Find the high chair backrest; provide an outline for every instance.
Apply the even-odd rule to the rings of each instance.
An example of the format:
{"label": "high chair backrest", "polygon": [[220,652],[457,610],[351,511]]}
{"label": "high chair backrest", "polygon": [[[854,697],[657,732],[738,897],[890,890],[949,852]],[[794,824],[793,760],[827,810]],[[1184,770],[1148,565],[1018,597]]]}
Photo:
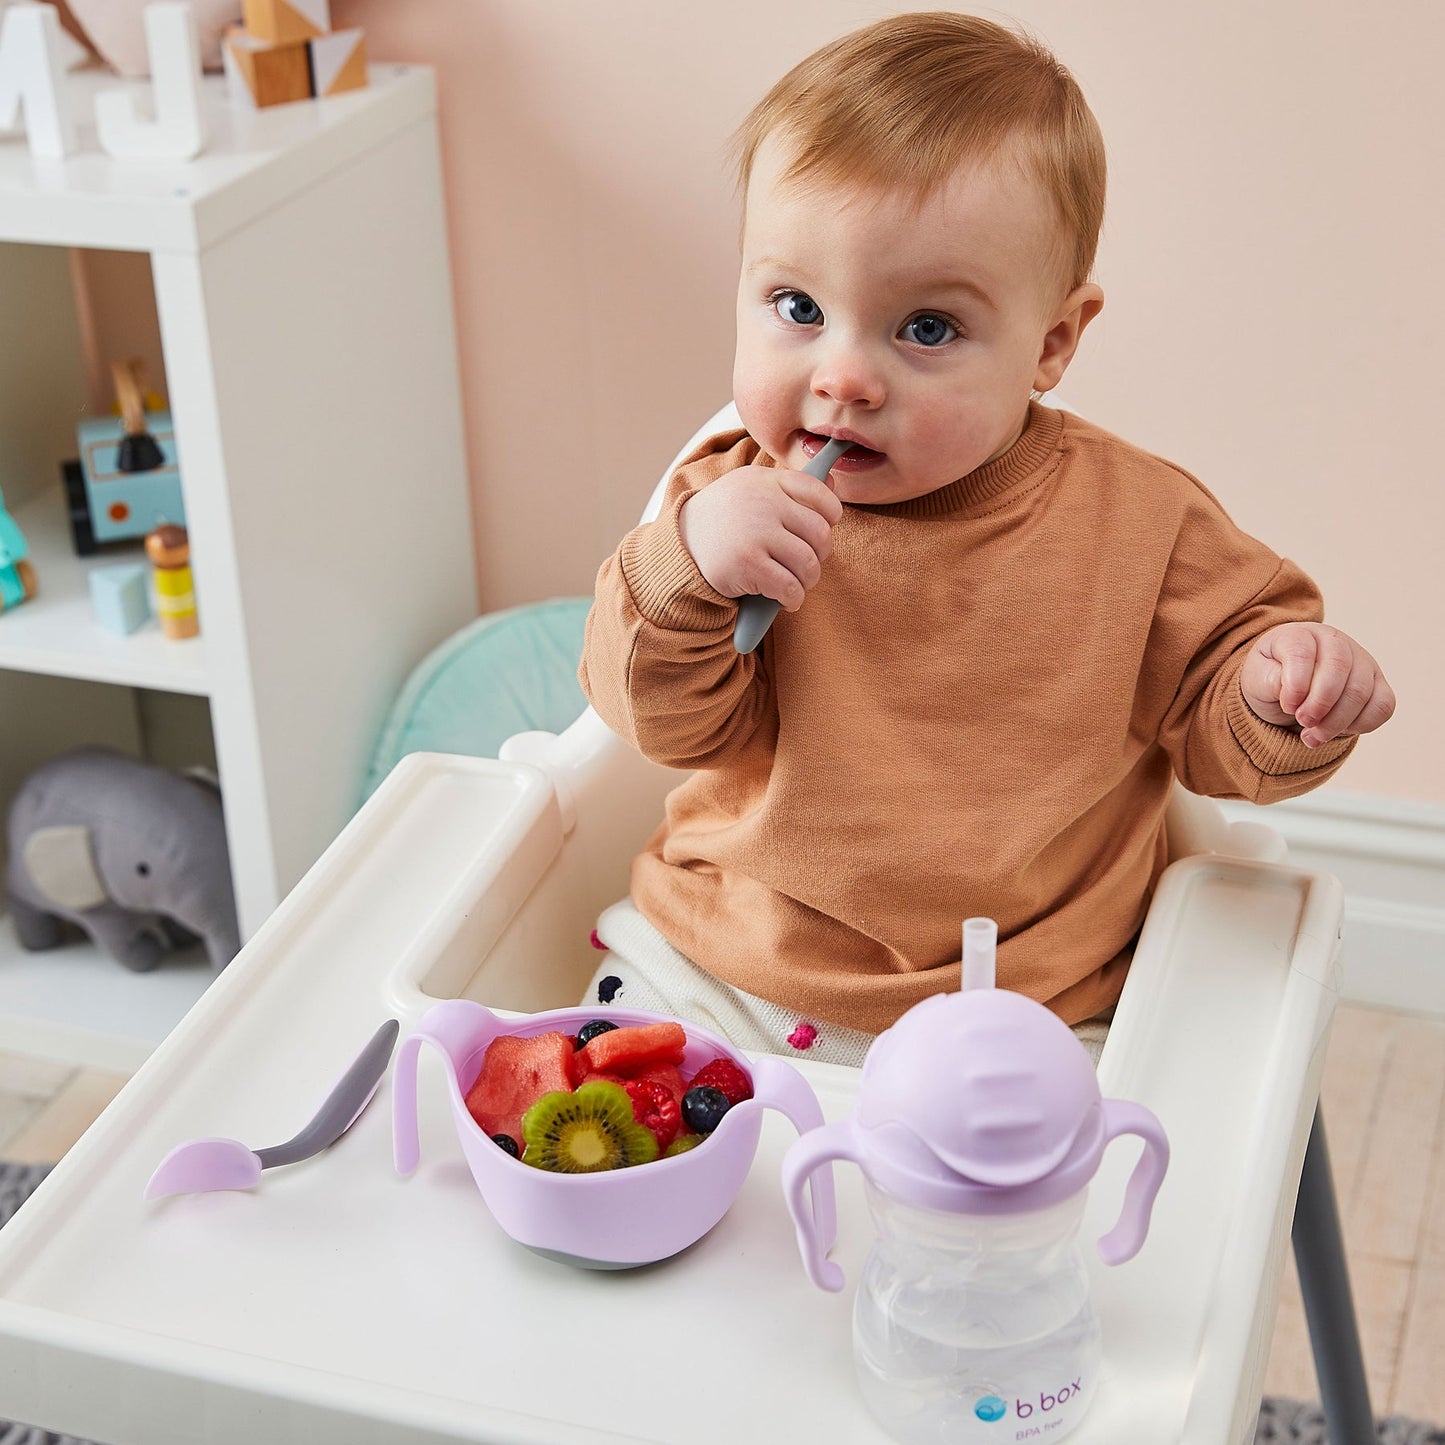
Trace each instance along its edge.
{"label": "high chair backrest", "polygon": [[684,459],[706,439],[724,432],[741,428],[742,422],[735,404],[730,401],[715,413],[695,431],[668,465],[654,488],[640,520],[645,523],[654,520],[659,512],[664,494],[674,472]]}

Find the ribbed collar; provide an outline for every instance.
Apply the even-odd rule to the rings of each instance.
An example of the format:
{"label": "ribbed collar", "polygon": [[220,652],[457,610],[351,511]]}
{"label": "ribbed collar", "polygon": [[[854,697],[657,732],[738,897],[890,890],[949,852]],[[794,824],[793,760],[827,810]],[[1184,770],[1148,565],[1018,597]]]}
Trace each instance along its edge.
{"label": "ribbed collar", "polygon": [[[916,518],[947,515],[964,511],[998,498],[1021,484],[1036,480],[1057,457],[1064,425],[1063,411],[1031,400],[1022,434],[1006,452],[963,477],[929,493],[902,502],[882,504],[846,503],[850,509],[878,515]],[[715,438],[711,445],[717,450],[726,450],[747,433],[740,429]],[[778,461],[759,449],[755,464],[776,468]]]}
{"label": "ribbed collar", "polygon": [[1030,400],[1024,431],[1007,451],[961,478],[933,491],[907,501],[885,504],[856,504],[856,510],[885,516],[908,517],[940,516],[965,511],[982,503],[998,499],[1021,484],[1035,478],[1057,456],[1065,419],[1060,410]]}

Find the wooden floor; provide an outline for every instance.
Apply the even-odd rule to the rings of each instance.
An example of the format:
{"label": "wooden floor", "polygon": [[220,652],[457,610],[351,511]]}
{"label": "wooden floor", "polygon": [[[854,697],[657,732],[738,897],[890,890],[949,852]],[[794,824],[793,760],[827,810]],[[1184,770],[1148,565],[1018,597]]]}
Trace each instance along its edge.
{"label": "wooden floor", "polygon": [[[1328,1053],[1322,1094],[1326,1130],[1375,1414],[1394,1414],[1445,1425],[1445,1021],[1344,1006],[1337,1010]],[[1266,1380],[1266,1392],[1307,1400],[1318,1399],[1297,1279],[1291,1261],[1284,1286]]]}
{"label": "wooden floor", "polygon": [[[1345,1006],[1338,1009],[1326,1064],[1323,1094],[1328,1136],[1375,1411],[1445,1424],[1445,1021]],[[63,1154],[124,1084],[124,1076],[0,1055],[0,1158],[21,1162],[53,1162]],[[1298,1287],[1291,1262],[1283,1293],[1266,1380],[1266,1392],[1302,1400],[1318,1399]]]}

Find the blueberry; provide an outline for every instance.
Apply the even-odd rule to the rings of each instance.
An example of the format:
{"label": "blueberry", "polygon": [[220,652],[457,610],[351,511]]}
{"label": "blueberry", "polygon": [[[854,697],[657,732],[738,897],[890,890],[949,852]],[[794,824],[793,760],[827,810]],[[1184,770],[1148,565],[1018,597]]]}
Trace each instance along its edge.
{"label": "blueberry", "polygon": [[684,1094],[681,1103],[681,1113],[688,1127],[698,1134],[708,1134],[715,1130],[730,1107],[727,1097],[721,1090],[710,1086],[699,1086],[688,1089]]}
{"label": "blueberry", "polygon": [[520,1158],[521,1151],[516,1139],[505,1133],[498,1133],[491,1136],[493,1142],[514,1158]]}
{"label": "blueberry", "polygon": [[598,1001],[604,1005],[612,1003],[623,986],[622,979],[615,975],[608,975],[599,982],[598,991]]}
{"label": "blueberry", "polygon": [[614,1030],[618,1027],[615,1023],[605,1019],[594,1019],[585,1023],[579,1029],[577,1035],[577,1048],[582,1048],[594,1038],[603,1033]]}

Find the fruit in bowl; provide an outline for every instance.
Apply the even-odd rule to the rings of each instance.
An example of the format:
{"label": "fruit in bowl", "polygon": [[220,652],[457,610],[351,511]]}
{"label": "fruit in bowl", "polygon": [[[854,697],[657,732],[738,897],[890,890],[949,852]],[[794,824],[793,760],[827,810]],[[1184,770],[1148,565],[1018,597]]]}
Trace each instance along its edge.
{"label": "fruit in bowl", "polygon": [[680,1069],[689,1055],[685,1026],[674,1021],[624,1025],[602,1016],[584,1023],[573,1038],[556,1029],[527,1037],[501,1033],[486,1048],[477,1077],[465,1094],[467,1111],[492,1141],[530,1166],[561,1173],[583,1173],[627,1167],[683,1152],[713,1133],[730,1107],[754,1096],[750,1075],[735,1057],[719,1053],[685,1076]]}
{"label": "fruit in bowl", "polygon": [[[416,1077],[419,1051],[428,1044],[443,1055],[454,1126],[473,1179],[494,1219],[512,1239],[554,1259],[593,1269],[623,1269],[668,1258],[702,1238],[727,1212],[752,1165],[765,1108],[778,1109],[803,1133],[824,1123],[818,1101],[801,1073],[779,1057],[744,1058],[722,1038],[699,1026],[636,1010],[569,1009],[519,1017],[500,1015],[465,999],[436,1004],[398,1049],[393,1076],[394,1153],[398,1172],[409,1175],[419,1164]],[[822,1172],[812,1204],[819,1231],[831,1239],[835,1227],[830,1175]]]}

